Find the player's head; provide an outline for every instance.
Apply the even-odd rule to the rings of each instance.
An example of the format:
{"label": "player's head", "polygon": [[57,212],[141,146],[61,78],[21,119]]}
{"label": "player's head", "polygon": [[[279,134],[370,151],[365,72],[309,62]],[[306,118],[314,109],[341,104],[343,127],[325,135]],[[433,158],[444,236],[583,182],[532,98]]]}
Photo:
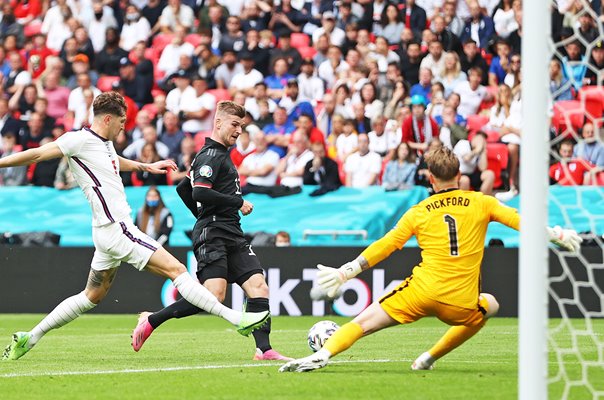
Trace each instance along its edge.
{"label": "player's head", "polygon": [[441,147],[439,148],[430,150],[425,156],[425,160],[427,164],[430,175],[430,183],[434,186],[436,191],[440,190],[443,186],[456,185],[459,179],[460,170],[459,169],[460,166],[458,158],[448,147]]}
{"label": "player's head", "polygon": [[95,128],[104,131],[98,133],[105,133],[110,140],[118,136],[120,132],[124,129],[124,125],[126,120],[126,114],[127,106],[123,97],[117,92],[111,91],[100,94],[93,102],[93,109]]}
{"label": "player's head", "polygon": [[214,129],[213,138],[227,147],[233,146],[241,133],[244,125],[243,120],[245,116],[245,108],[237,103],[230,101],[222,101],[218,103],[214,121]]}

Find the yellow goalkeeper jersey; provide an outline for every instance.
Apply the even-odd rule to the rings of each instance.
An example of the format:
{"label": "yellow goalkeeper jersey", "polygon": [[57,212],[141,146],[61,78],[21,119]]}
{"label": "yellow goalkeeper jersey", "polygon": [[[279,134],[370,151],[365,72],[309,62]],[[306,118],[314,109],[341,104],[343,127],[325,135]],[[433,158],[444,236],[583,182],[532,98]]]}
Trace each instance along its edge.
{"label": "yellow goalkeeper jersey", "polygon": [[515,229],[519,229],[520,218],[516,209],[501,204],[493,197],[477,192],[451,189],[436,194],[424,200],[407,211],[390,232],[367,248],[361,255],[373,266],[389,256],[394,250],[402,248],[412,235],[416,236],[418,244],[421,249],[422,262],[413,269],[412,280],[419,292],[436,301],[466,308],[475,308],[480,290],[480,271],[488,222],[496,221]]}

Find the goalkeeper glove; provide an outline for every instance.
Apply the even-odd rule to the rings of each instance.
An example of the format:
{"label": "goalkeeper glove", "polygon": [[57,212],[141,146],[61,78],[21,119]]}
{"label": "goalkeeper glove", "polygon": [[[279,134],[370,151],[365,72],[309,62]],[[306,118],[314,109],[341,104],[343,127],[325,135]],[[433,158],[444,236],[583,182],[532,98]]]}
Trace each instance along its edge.
{"label": "goalkeeper glove", "polygon": [[338,269],[318,264],[317,267],[320,271],[317,273],[318,279],[317,281],[322,289],[326,291],[328,296],[332,298],[335,297],[339,289],[344,283],[353,278],[361,272],[362,272],[362,267],[358,261],[354,260],[345,264]]}
{"label": "goalkeeper glove", "polygon": [[559,226],[555,226],[554,228],[547,227],[548,234],[551,242],[563,249],[575,253],[580,251],[580,245],[583,240],[577,233],[575,230],[569,229],[564,229]]}

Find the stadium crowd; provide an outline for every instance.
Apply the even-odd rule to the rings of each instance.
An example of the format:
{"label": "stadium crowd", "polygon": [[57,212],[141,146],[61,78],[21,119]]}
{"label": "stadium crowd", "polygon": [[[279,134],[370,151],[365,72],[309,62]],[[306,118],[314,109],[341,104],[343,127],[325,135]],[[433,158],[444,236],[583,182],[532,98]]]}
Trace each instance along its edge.
{"label": "stadium crowd", "polygon": [[[68,130],[87,128],[91,122],[92,100],[103,91],[116,90],[125,96],[128,106],[126,129],[115,142],[117,152],[125,157],[150,163],[163,157],[176,160],[180,170],[167,176],[142,173],[122,174],[126,185],[173,185],[184,178],[195,154],[210,134],[217,101],[231,99],[247,108],[246,127],[230,154],[242,177],[245,192],[266,193],[275,197],[298,192],[303,184],[320,185],[313,195],[322,195],[343,185],[361,188],[381,184],[388,190],[403,190],[413,185],[429,186],[423,154],[429,147],[450,146],[461,161],[462,188],[480,190],[506,200],[518,194],[520,137],[523,133],[521,110],[521,72],[522,0],[408,0],[404,1],[326,0],[131,0],[4,0],[0,25],[0,153],[2,157],[52,141]],[[604,46],[599,40],[601,1],[557,0],[551,8],[553,41],[561,43],[550,65],[550,87],[552,94],[552,139],[561,149],[553,151],[551,179],[560,184],[603,184],[604,152],[597,119],[602,117]],[[64,160],[52,160],[31,168],[19,167],[0,170],[0,185],[34,185],[70,189],[75,185]]]}

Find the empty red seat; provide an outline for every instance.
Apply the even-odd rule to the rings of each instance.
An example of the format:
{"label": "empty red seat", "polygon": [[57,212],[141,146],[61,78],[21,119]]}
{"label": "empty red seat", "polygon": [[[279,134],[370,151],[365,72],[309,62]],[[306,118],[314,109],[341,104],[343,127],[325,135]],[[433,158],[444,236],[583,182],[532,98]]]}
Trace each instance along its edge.
{"label": "empty red seat", "polygon": [[173,35],[171,34],[160,33],[153,38],[152,45],[155,50],[160,54],[164,49],[167,45],[171,43],[173,39]]}
{"label": "empty red seat", "polygon": [[232,100],[232,97],[227,89],[211,89],[207,91],[207,92],[211,94],[215,97],[217,102],[219,102],[225,100]]}
{"label": "empty red seat", "polygon": [[489,117],[488,116],[478,115],[471,115],[467,117],[466,126],[466,127],[470,133],[475,133],[482,129],[489,121]]}
{"label": "empty red seat", "polygon": [[508,159],[508,152],[507,145],[500,143],[487,143],[487,149],[488,169],[494,171],[495,177],[494,188],[499,188],[503,185],[503,181],[501,177],[502,171],[507,169]]}
{"label": "empty red seat", "polygon": [[194,139],[196,151],[198,152],[203,146],[205,144],[206,138],[211,136],[212,132],[210,131],[202,131],[204,132],[199,132],[194,135]]}
{"label": "empty red seat", "polygon": [[24,25],[24,35],[27,37],[31,37],[41,32],[42,22],[39,20],[32,20],[32,21]]}
{"label": "empty red seat", "polygon": [[308,47],[310,44],[310,39],[309,35],[303,33],[295,32],[291,34],[291,41],[290,43],[291,47],[295,48]]}
{"label": "empty red seat", "polygon": [[112,90],[112,84],[115,82],[119,81],[119,76],[103,76],[98,78],[97,84],[97,88],[103,92],[107,92]]}
{"label": "empty red seat", "polygon": [[590,118],[593,119],[597,119],[601,118],[604,110],[604,88],[600,86],[584,86],[579,90],[578,97],[579,102],[580,100]]}
{"label": "empty red seat", "polygon": [[192,33],[188,35],[187,35],[185,39],[185,41],[191,44],[195,47],[199,46],[201,43],[201,35],[196,33]]}
{"label": "empty red seat", "polygon": [[559,101],[554,104],[553,110],[552,125],[558,133],[568,135],[576,135],[578,129],[582,127],[585,119],[585,109],[579,100],[566,100],[564,101]]}
{"label": "empty red seat", "polygon": [[317,50],[313,47],[307,46],[309,47],[303,47],[297,48],[302,58],[305,59],[309,58],[312,59],[315,55],[317,52]]}

